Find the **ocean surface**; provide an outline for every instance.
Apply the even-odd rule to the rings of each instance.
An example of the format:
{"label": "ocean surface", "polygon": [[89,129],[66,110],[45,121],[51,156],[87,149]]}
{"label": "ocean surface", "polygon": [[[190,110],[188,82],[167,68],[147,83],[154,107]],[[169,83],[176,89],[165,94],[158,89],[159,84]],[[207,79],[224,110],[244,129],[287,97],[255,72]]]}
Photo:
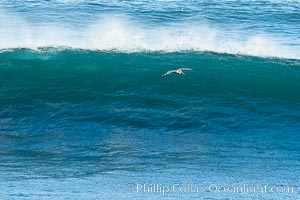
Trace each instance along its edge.
{"label": "ocean surface", "polygon": [[[0,5],[0,199],[213,199],[300,199],[300,0],[135,0],[1,0]],[[193,68],[184,75],[172,74],[161,78],[161,73],[181,67]]]}

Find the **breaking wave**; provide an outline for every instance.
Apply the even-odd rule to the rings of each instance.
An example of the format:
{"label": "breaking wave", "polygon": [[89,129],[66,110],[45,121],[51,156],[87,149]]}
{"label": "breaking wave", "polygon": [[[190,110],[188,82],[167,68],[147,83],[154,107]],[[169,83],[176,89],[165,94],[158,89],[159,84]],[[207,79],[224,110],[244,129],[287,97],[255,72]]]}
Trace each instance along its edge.
{"label": "breaking wave", "polygon": [[192,22],[186,22],[179,24],[169,24],[165,26],[154,25],[156,26],[145,25],[137,21],[126,16],[120,16],[108,15],[97,20],[92,24],[87,25],[84,27],[74,27],[63,24],[33,24],[18,16],[2,11],[0,13],[0,49],[26,48],[35,49],[46,47],[62,47],[106,51],[136,52],[143,51],[160,51],[167,52],[190,51],[208,51],[220,53],[239,54],[255,56],[289,58],[299,59],[300,57],[296,52],[300,50],[298,45],[290,45],[291,41],[286,41],[280,38],[276,38],[263,33],[253,34],[239,32],[231,33],[214,26],[208,24]]}

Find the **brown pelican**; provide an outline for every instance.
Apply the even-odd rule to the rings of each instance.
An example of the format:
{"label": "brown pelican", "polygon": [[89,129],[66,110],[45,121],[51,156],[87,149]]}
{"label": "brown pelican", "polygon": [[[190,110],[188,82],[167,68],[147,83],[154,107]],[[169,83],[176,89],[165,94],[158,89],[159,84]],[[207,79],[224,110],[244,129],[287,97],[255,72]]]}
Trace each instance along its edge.
{"label": "brown pelican", "polygon": [[160,75],[162,76],[164,76],[168,75],[172,73],[183,74],[184,75],[183,69],[184,70],[193,70],[189,68],[181,68],[174,70],[170,70],[163,74]]}

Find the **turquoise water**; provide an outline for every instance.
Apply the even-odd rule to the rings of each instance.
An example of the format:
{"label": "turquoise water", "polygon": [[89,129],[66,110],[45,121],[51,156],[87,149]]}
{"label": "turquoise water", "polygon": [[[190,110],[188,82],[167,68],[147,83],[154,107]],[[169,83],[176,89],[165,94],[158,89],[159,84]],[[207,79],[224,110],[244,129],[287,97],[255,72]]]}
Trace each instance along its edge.
{"label": "turquoise water", "polygon": [[[255,199],[299,199],[299,173],[300,89],[300,72],[299,1],[116,1],[73,0],[68,1],[1,1],[0,6],[0,106],[0,199]],[[223,191],[224,187],[242,187],[267,186],[267,192],[243,192]],[[160,74],[181,67],[193,68],[184,75],[172,74],[162,78]],[[159,188],[170,188],[168,192],[155,191],[153,184],[158,184]],[[273,186],[280,191],[270,191]],[[186,192],[180,191],[180,187],[186,188]],[[140,189],[144,183],[147,190]],[[215,186],[222,188],[217,192]]]}

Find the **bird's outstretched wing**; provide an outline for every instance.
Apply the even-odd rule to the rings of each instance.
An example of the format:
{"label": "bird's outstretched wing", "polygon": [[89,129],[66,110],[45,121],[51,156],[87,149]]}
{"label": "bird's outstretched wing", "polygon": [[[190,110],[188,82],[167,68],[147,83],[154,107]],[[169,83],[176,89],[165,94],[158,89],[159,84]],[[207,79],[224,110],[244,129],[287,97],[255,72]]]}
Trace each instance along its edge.
{"label": "bird's outstretched wing", "polygon": [[193,70],[190,68],[180,68],[177,70]]}
{"label": "bird's outstretched wing", "polygon": [[168,71],[166,73],[162,74],[161,75],[161,76],[165,76],[170,74],[176,72],[176,70],[172,70]]}

